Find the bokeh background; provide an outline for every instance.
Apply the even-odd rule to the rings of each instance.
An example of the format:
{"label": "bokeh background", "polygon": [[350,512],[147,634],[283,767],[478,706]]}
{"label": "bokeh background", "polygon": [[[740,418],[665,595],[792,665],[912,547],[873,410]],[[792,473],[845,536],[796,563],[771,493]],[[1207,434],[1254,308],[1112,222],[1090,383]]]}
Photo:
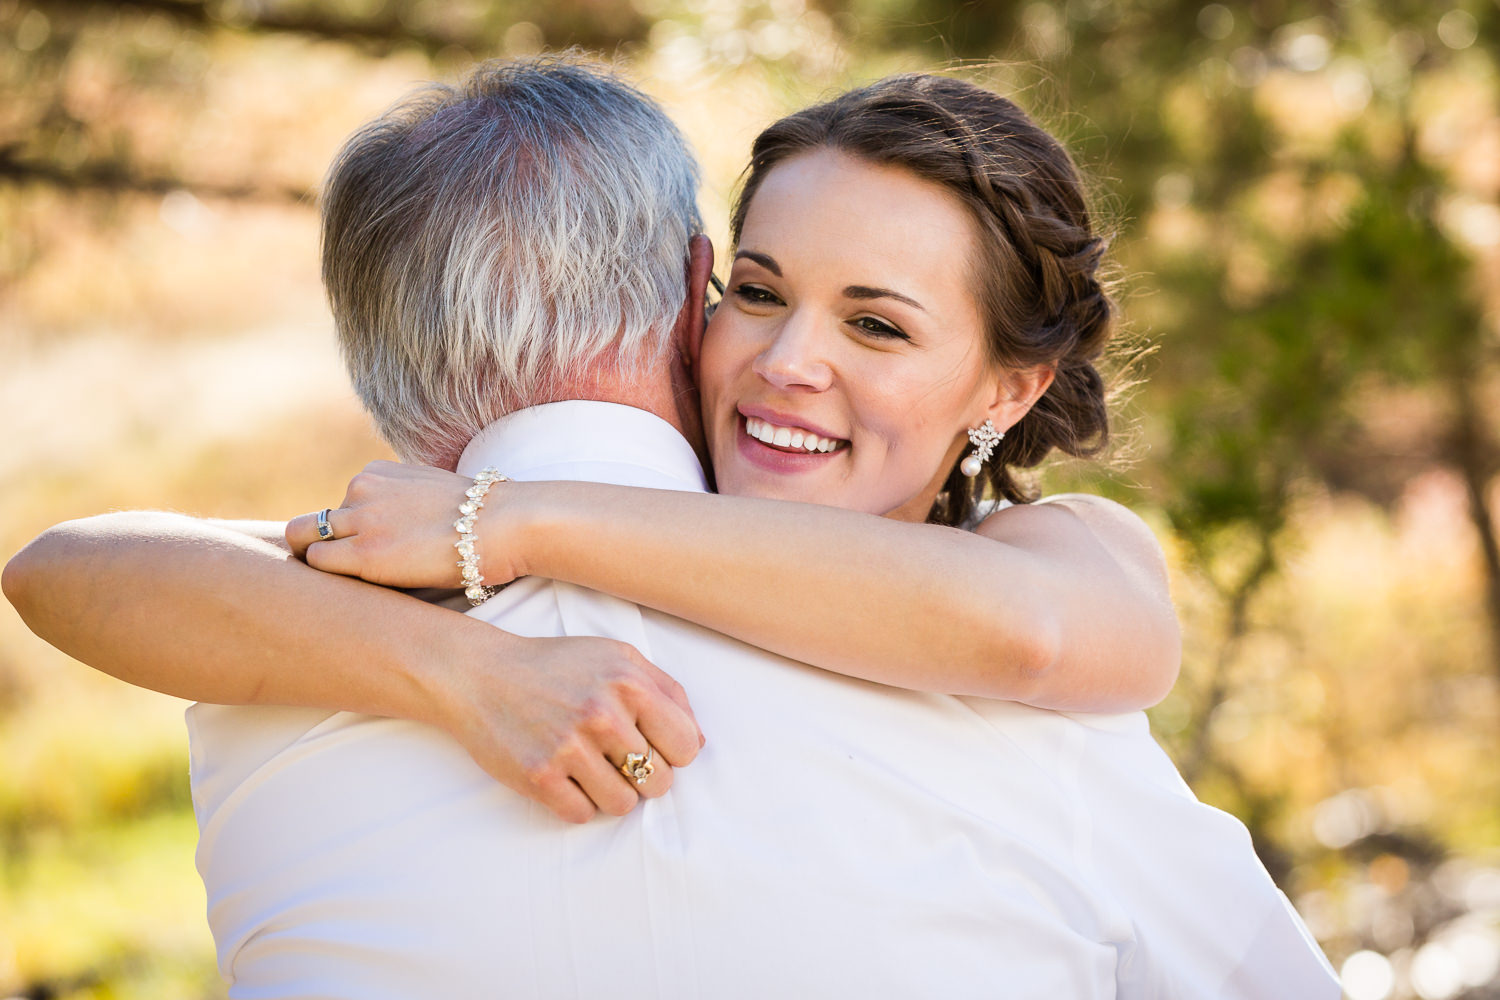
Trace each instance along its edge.
{"label": "bokeh background", "polygon": [[[365,460],[386,455],[344,385],[316,275],[316,189],[342,137],[424,79],[456,79],[477,59],[580,45],[616,60],[673,113],[702,154],[710,234],[723,246],[728,201],[753,134],[785,111],[891,71],[944,68],[1011,93],[1072,145],[1111,224],[1129,331],[1147,347],[1112,468],[1052,467],[1045,487],[1103,490],[1147,516],[1167,546],[1188,644],[1181,683],[1152,714],[1156,731],[1201,797],[1240,816],[1357,1000],[1500,997],[1500,261],[1500,5],[1494,0],[1358,0],[950,2],[939,0],[136,0],[0,0],[0,555],[55,521],[118,507],[161,507],[210,515],[287,517],[333,503]],[[123,686],[47,648],[0,607],[0,997],[221,997],[195,871],[181,702]]]}

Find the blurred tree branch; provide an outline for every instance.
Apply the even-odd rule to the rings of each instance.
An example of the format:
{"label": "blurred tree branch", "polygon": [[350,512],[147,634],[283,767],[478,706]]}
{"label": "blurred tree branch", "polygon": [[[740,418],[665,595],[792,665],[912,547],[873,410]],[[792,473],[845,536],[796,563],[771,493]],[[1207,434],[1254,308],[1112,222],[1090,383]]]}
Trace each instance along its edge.
{"label": "blurred tree branch", "polygon": [[[46,184],[65,190],[157,194],[179,189],[214,198],[286,203],[307,200],[310,191],[294,184],[178,175],[170,165],[141,162],[131,121],[105,113],[75,114],[63,89],[71,65],[90,62],[103,37],[117,38],[126,47],[138,27],[163,18],[178,30],[176,45],[136,54],[137,66],[170,65],[184,47],[204,48],[203,36],[226,32],[303,37],[346,45],[377,57],[402,48],[417,48],[428,57],[483,58],[500,50],[508,29],[523,20],[530,23],[528,42],[555,47],[574,45],[607,49],[644,36],[649,22],[629,4],[604,4],[597,0],[531,0],[450,8],[397,0],[374,3],[364,15],[346,5],[263,0],[30,0],[7,14],[18,25],[29,12],[44,25],[40,38],[16,53],[30,82],[20,92],[11,135],[0,134],[0,184]],[[180,86],[167,67],[158,86]],[[102,37],[96,29],[108,25],[110,35]]]}
{"label": "blurred tree branch", "polygon": [[554,47],[571,45],[604,48],[643,37],[647,23],[629,4],[605,5],[584,0],[545,4],[491,5],[483,18],[447,18],[456,27],[447,27],[438,19],[417,17],[410,3],[382,3],[373,15],[361,17],[338,13],[327,5],[292,5],[270,2],[229,2],[225,0],[130,0],[124,4],[107,0],[33,0],[39,10],[70,14],[114,14],[124,10],[167,15],[179,24],[202,29],[235,29],[263,33],[295,34],[319,39],[360,45],[381,54],[402,46],[417,46],[431,56],[453,47],[482,58],[497,51],[504,26],[527,19],[538,26],[545,44]]}
{"label": "blurred tree branch", "polygon": [[143,173],[132,164],[117,161],[89,162],[67,165],[54,161],[30,160],[20,155],[17,143],[0,146],[0,183],[43,183],[69,191],[93,191],[114,194],[132,193],[162,195],[179,189],[203,197],[278,203],[311,203],[316,195],[313,191],[294,187],[241,184],[218,184],[167,175]]}
{"label": "blurred tree branch", "polygon": [[[1178,764],[1185,780],[1192,784],[1199,778],[1213,761],[1212,738],[1215,717],[1231,691],[1230,670],[1244,639],[1252,627],[1249,615],[1251,603],[1278,568],[1276,529],[1263,525],[1256,540],[1257,554],[1252,564],[1232,586],[1220,589],[1221,600],[1227,605],[1227,618],[1220,635],[1219,646],[1210,671],[1206,690],[1196,706],[1193,735],[1186,751],[1179,756]],[[1203,554],[1194,558],[1201,566],[1210,566],[1212,561],[1209,555]]]}
{"label": "blurred tree branch", "polygon": [[1497,471],[1495,447],[1489,439],[1488,426],[1476,400],[1475,386],[1476,376],[1482,369],[1476,365],[1454,366],[1451,377],[1451,387],[1455,408],[1450,450],[1464,483],[1470,520],[1479,541],[1486,588],[1486,605],[1490,629],[1493,668],[1496,680],[1500,682],[1500,543],[1497,539],[1494,514],[1489,509],[1486,492]]}
{"label": "blurred tree branch", "polygon": [[449,46],[457,46],[474,51],[483,51],[493,44],[493,39],[486,40],[432,28],[414,28],[401,20],[394,9],[385,8],[380,15],[367,18],[340,17],[319,7],[285,10],[265,4],[232,4],[216,0],[129,0],[125,4],[103,0],[37,0],[34,5],[46,12],[89,15],[133,10],[145,13],[165,14],[181,25],[204,29],[228,28],[268,33],[289,33],[336,41],[374,43],[380,48],[387,50],[399,44],[414,44],[432,53]]}

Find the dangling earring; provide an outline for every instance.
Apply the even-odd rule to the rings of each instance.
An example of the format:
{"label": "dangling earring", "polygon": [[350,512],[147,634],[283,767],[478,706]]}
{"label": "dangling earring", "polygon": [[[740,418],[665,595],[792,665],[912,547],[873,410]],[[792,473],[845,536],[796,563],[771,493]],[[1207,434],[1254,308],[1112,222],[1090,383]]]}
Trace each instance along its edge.
{"label": "dangling earring", "polygon": [[968,429],[969,440],[975,447],[975,451],[963,460],[960,465],[960,471],[967,477],[974,478],[979,474],[985,462],[989,460],[996,446],[1004,437],[1004,432],[996,429],[990,420],[986,420],[980,427]]}

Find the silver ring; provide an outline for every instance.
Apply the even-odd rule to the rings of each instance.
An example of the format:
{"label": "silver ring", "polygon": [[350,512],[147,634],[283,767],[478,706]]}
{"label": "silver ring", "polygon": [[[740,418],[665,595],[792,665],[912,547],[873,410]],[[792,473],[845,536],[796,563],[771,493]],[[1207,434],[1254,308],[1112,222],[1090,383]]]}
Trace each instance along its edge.
{"label": "silver ring", "polygon": [[618,768],[626,778],[633,780],[638,785],[644,784],[655,769],[652,762],[654,755],[654,748],[649,747],[646,754],[634,753],[627,753],[624,763]]}
{"label": "silver ring", "polygon": [[325,508],[318,513],[317,518],[317,531],[320,541],[334,540],[335,536],[328,519],[332,508]]}

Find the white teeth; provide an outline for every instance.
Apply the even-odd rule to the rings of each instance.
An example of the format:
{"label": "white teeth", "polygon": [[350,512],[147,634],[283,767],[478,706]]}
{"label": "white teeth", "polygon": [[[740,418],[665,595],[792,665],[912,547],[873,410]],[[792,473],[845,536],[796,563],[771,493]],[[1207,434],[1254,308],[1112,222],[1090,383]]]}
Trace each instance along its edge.
{"label": "white teeth", "polygon": [[776,447],[797,449],[812,453],[826,453],[836,450],[841,442],[837,439],[823,438],[813,433],[798,429],[777,426],[758,418],[747,417],[745,427],[747,434],[753,438]]}

